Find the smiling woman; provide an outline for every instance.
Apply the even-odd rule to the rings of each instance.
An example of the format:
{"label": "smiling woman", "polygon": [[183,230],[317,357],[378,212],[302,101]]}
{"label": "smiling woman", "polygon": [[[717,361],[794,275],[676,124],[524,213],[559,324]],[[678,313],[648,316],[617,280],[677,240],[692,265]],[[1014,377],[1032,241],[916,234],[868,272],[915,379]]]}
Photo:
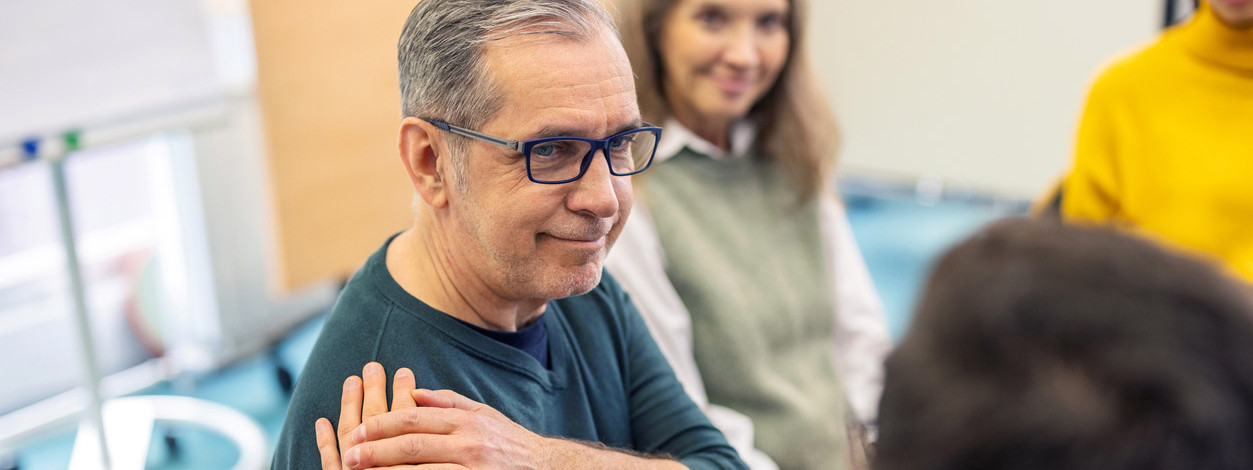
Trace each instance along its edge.
{"label": "smiling woman", "polygon": [[797,0],[634,0],[620,2],[623,15],[620,29],[635,71],[642,115],[665,125],[652,168],[636,178],[638,204],[609,260],[608,268],[630,293],[689,392],[754,468],[841,469],[860,463],[859,425],[873,423],[881,374],[879,365],[890,344],[881,307],[841,207],[827,188],[834,163],[835,125],[805,58],[803,22],[805,2]]}

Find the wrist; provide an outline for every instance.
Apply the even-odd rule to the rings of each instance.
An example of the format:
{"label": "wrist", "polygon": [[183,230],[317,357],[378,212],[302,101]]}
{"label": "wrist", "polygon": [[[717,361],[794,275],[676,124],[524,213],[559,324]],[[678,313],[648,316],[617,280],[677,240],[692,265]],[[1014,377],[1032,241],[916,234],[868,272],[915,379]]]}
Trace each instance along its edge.
{"label": "wrist", "polygon": [[568,463],[572,461],[571,457],[574,452],[569,448],[574,444],[567,440],[537,435],[533,452],[539,469],[550,469],[571,468]]}
{"label": "wrist", "polygon": [[684,465],[674,460],[660,456],[645,455],[627,450],[613,448],[597,442],[589,442],[540,436],[537,441],[536,454],[539,469],[600,469],[605,468],[628,469],[687,469]]}

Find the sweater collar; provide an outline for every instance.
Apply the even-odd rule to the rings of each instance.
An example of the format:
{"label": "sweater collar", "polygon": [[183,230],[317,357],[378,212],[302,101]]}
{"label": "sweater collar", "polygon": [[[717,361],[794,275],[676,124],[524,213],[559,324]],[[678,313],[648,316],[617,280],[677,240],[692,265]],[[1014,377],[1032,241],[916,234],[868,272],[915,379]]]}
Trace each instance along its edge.
{"label": "sweater collar", "polygon": [[1191,20],[1178,28],[1176,34],[1183,47],[1191,54],[1205,61],[1225,67],[1238,69],[1247,72],[1253,72],[1253,28],[1243,29],[1234,29],[1222,22],[1213,11],[1206,0],[1201,2],[1199,9]]}
{"label": "sweater collar", "polygon": [[709,157],[714,159],[737,158],[747,155],[757,135],[757,126],[749,120],[740,120],[733,123],[730,136],[731,144],[730,152],[725,152],[712,143],[698,136],[681,124],[674,117],[667,117],[663,127],[664,131],[655,156],[657,162],[665,161],[681,153],[685,148],[697,154]]}

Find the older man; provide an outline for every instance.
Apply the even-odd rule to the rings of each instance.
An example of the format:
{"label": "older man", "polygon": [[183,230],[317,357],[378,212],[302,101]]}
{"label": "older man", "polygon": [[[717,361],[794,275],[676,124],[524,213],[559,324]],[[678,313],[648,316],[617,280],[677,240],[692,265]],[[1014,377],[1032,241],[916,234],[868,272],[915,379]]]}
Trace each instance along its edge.
{"label": "older man", "polygon": [[[459,468],[739,468],[744,464],[684,392],[628,298],[609,276],[602,277],[602,262],[629,214],[633,198],[629,176],[648,167],[661,130],[641,123],[630,67],[609,17],[593,0],[423,0],[411,13],[399,43],[400,79],[405,117],[399,135],[400,156],[415,189],[415,224],[386,242],[349,282],[329,319],[296,388],[274,461],[274,468],[317,468],[314,420],[338,415],[342,389],[345,405],[338,432],[344,465],[351,468],[430,463]],[[381,365],[401,369],[394,384],[396,409],[386,414],[386,377]],[[321,419],[318,432],[335,452],[329,423]],[[406,396],[415,384],[429,390]],[[361,381],[352,376],[366,362]],[[363,396],[367,409],[356,415]]]}

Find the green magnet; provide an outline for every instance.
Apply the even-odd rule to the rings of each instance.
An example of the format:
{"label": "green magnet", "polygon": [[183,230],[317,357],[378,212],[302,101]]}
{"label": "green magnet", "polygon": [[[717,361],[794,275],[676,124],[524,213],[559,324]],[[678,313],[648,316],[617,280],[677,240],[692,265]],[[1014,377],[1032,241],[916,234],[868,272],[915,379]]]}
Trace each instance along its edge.
{"label": "green magnet", "polygon": [[81,140],[81,131],[75,130],[65,132],[63,139],[65,146],[65,151],[70,152],[78,150],[80,148]]}

